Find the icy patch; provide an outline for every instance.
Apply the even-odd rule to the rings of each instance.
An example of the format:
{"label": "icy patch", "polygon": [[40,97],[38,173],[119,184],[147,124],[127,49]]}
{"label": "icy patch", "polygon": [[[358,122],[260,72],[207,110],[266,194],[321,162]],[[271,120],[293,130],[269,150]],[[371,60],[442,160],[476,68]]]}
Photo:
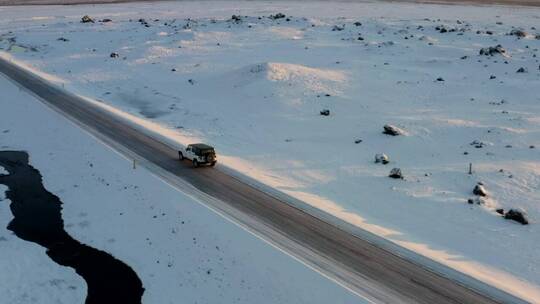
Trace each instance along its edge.
{"label": "icy patch", "polygon": [[9,175],[9,173],[4,167],[0,166],[0,176],[3,175]]}

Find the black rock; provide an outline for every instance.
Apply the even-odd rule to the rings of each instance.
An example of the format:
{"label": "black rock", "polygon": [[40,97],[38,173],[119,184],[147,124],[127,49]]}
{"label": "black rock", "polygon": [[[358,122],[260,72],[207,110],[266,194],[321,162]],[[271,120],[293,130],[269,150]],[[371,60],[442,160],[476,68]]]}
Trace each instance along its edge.
{"label": "black rock", "polygon": [[94,23],[94,21],[90,16],[86,15],[81,18],[81,23]]}
{"label": "black rock", "polygon": [[390,171],[389,176],[391,178],[398,179],[402,179],[404,178],[402,172],[400,168],[394,168]]}
{"label": "black rock", "polygon": [[110,55],[111,58],[118,58],[119,56],[119,54],[115,52],[112,52]]}
{"label": "black rock", "polygon": [[497,54],[499,54],[503,55],[507,53],[505,49],[499,44],[499,45],[492,47],[485,48],[481,48],[479,52],[480,55],[493,56]]}
{"label": "black rock", "polygon": [[285,18],[286,17],[285,15],[281,13],[278,13],[274,15],[270,15],[269,18],[273,20]]}
{"label": "black rock", "polygon": [[484,185],[478,184],[474,187],[473,192],[473,194],[480,196],[484,196],[483,197],[487,196],[487,192],[483,186]]}
{"label": "black rock", "polygon": [[499,208],[495,210],[497,211],[496,212],[499,214],[504,215],[504,209],[500,208]]}
{"label": "black rock", "polygon": [[521,67],[515,72],[518,73],[527,73],[527,69],[523,67]]}
{"label": "black rock", "polygon": [[242,20],[241,16],[236,15],[232,15],[230,20],[235,22],[238,23],[242,21]]}
{"label": "black rock", "polygon": [[391,135],[392,136],[396,136],[404,134],[405,132],[401,129],[395,126],[388,124],[386,125],[384,125],[383,128],[384,129],[383,134]]}
{"label": "black rock", "polygon": [[386,154],[382,153],[375,155],[375,163],[383,163],[381,164],[385,165],[389,163],[389,158]]}
{"label": "black rock", "polygon": [[510,35],[517,36],[519,38],[523,38],[527,36],[528,35],[527,32],[524,31],[520,29],[516,29],[512,30],[509,34]]}
{"label": "black rock", "polygon": [[527,225],[529,223],[527,218],[524,212],[514,209],[510,209],[504,216],[505,219],[517,221],[523,225]]}
{"label": "black rock", "polygon": [[320,111],[320,115],[325,116],[329,116],[330,114],[330,110],[328,109],[324,109]]}

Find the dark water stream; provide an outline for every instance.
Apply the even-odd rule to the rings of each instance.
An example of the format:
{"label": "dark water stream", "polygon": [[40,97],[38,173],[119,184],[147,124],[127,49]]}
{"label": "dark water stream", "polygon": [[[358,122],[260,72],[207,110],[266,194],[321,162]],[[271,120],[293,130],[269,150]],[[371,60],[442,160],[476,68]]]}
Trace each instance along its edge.
{"label": "dark water stream", "polygon": [[64,224],[61,215],[62,203],[58,197],[44,188],[40,172],[29,164],[29,158],[27,152],[15,151],[0,151],[0,166],[4,167],[9,173],[8,175],[0,175],[0,184],[7,185],[6,197],[11,201],[10,208],[14,217],[7,228],[15,233],[21,239],[39,244],[47,249],[46,253],[57,264],[73,268],[86,281],[88,288],[88,292],[85,304],[123,303],[128,304],[140,303],[144,290],[142,283],[135,272],[127,265],[103,251],[98,250],[83,244],[72,238],[64,229]]}

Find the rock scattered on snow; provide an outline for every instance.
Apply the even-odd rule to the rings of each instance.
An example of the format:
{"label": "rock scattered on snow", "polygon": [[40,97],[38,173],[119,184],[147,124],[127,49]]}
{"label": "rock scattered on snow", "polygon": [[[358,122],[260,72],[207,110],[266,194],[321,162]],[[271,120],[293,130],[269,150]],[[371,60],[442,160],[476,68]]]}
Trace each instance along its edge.
{"label": "rock scattered on snow", "polygon": [[61,37],[56,40],[60,41],[67,42],[69,41],[69,39],[62,37]]}
{"label": "rock scattered on snow", "polygon": [[523,67],[521,67],[515,72],[518,73],[527,73],[527,69]]}
{"label": "rock scattered on snow", "polygon": [[519,38],[523,38],[527,36],[528,34],[528,33],[521,29],[515,29],[513,30],[508,34],[511,35],[515,36]]}
{"label": "rock scattered on snow", "polygon": [[354,22],[353,24],[356,26],[362,26],[362,23],[360,22]]}
{"label": "rock scattered on snow", "polygon": [[330,114],[330,110],[328,109],[324,109],[320,111],[320,115],[325,116],[329,116]]}
{"label": "rock scattered on snow", "polygon": [[345,27],[344,25],[342,26],[335,25],[332,27],[332,31],[343,31]]}
{"label": "rock scattered on snow", "polygon": [[388,176],[391,178],[398,179],[402,179],[404,178],[402,172],[400,168],[393,168],[390,172]]}
{"label": "rock scattered on snow", "polygon": [[138,21],[140,24],[145,26],[146,27],[150,27],[150,26],[147,21],[143,18],[140,18]]}
{"label": "rock scattered on snow", "polygon": [[380,153],[375,155],[375,163],[383,163],[381,164],[385,165],[389,163],[389,158],[386,154],[382,153]]}
{"label": "rock scattered on snow", "polygon": [[487,145],[483,142],[476,140],[474,140],[474,141],[470,143],[470,145],[475,147],[476,148],[482,148]]}
{"label": "rock scattered on snow", "polygon": [[356,144],[358,144],[362,142],[364,140],[360,139],[358,139],[353,142]]}
{"label": "rock scattered on snow", "polygon": [[509,220],[513,220],[522,224],[523,225],[527,225],[529,222],[526,215],[526,212],[522,210],[512,209],[510,209],[504,216],[504,218]]}
{"label": "rock scattered on snow", "polygon": [[270,15],[269,18],[273,20],[285,18],[287,16],[282,13],[278,13],[274,15]]}
{"label": "rock scattered on snow", "polygon": [[483,185],[484,184],[479,183],[474,187],[473,192],[473,194],[480,196],[484,196],[483,197],[487,196],[487,192]]}
{"label": "rock scattered on snow", "polygon": [[119,58],[119,54],[115,52],[112,52],[110,55],[111,58]]}
{"label": "rock scattered on snow", "polygon": [[81,23],[94,23],[94,21],[90,16],[86,15],[81,18]]}
{"label": "rock scattered on snow", "polygon": [[475,205],[486,205],[486,200],[482,197],[473,197],[475,198],[470,198],[467,200],[468,204]]}
{"label": "rock scattered on snow", "polygon": [[395,126],[388,124],[387,124],[383,126],[384,129],[383,134],[391,135],[392,136],[396,136],[405,134],[405,131]]}
{"label": "rock scattered on snow", "polygon": [[506,55],[507,55],[507,52],[500,44],[494,47],[481,48],[479,52],[480,55],[493,56],[497,54]]}
{"label": "rock scattered on snow", "polygon": [[237,15],[232,15],[230,20],[236,23],[238,23],[242,22],[242,20],[241,16]]}
{"label": "rock scattered on snow", "polygon": [[495,210],[497,211],[496,212],[499,214],[504,215],[504,209],[500,208],[499,208]]}

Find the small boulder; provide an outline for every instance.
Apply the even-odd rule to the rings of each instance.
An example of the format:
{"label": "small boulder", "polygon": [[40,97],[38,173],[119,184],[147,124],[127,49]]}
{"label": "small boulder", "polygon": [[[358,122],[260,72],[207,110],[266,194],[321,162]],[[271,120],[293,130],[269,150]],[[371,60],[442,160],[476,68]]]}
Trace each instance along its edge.
{"label": "small boulder", "polygon": [[286,16],[282,13],[278,13],[274,15],[270,15],[269,18],[273,20],[285,18]]}
{"label": "small boulder", "polygon": [[496,212],[501,215],[504,215],[504,209],[500,208],[499,208],[495,210],[497,211]]}
{"label": "small boulder", "polygon": [[343,31],[345,27],[343,26],[345,25],[341,26],[335,25],[332,27],[332,31]]}
{"label": "small boulder", "polygon": [[402,172],[400,168],[393,168],[390,172],[388,176],[391,178],[398,179],[404,179]]}
{"label": "small boulder", "polygon": [[523,38],[527,36],[528,34],[528,33],[521,29],[515,29],[513,30],[508,34],[511,35],[515,36],[519,38]]}
{"label": "small boulder", "polygon": [[329,116],[330,114],[330,110],[328,109],[324,109],[320,111],[320,115],[325,116]]}
{"label": "small boulder", "polygon": [[482,148],[487,145],[485,143],[478,140],[474,140],[474,141],[470,143],[470,145],[475,147],[476,148]]}
{"label": "small boulder", "polygon": [[86,15],[81,18],[81,23],[93,23],[95,22],[90,16]]}
{"label": "small boulder", "polygon": [[375,163],[383,163],[381,164],[385,165],[389,163],[389,158],[386,154],[382,153],[375,155]]}
{"label": "small boulder", "polygon": [[401,129],[395,126],[388,124],[387,124],[383,126],[384,129],[383,134],[391,135],[392,136],[396,136],[405,134],[405,132]]}
{"label": "small boulder", "polygon": [[513,220],[522,224],[523,225],[527,225],[529,222],[526,216],[526,213],[523,211],[522,210],[510,209],[504,216],[504,218],[509,220]]}
{"label": "small boulder", "polygon": [[110,55],[111,58],[119,58],[119,54],[115,52],[112,52]]}
{"label": "small boulder", "polygon": [[230,20],[234,22],[238,23],[242,22],[242,20],[241,16],[237,15],[232,15]]}
{"label": "small boulder", "polygon": [[105,23],[112,22],[112,20],[108,18],[103,18],[105,19],[100,20],[100,22]]}
{"label": "small boulder", "polygon": [[482,197],[473,197],[475,198],[470,198],[467,200],[468,204],[475,205],[486,205],[486,200]]}
{"label": "small boulder", "polygon": [[527,69],[523,67],[521,67],[515,72],[518,73],[527,73]]}
{"label": "small boulder", "polygon": [[497,54],[506,55],[507,55],[507,52],[500,44],[493,47],[481,48],[479,52],[480,55],[491,56],[493,56]]}
{"label": "small boulder", "polygon": [[474,187],[473,192],[473,194],[480,196],[484,196],[483,197],[487,196],[487,192],[483,185],[482,184],[478,184]]}

